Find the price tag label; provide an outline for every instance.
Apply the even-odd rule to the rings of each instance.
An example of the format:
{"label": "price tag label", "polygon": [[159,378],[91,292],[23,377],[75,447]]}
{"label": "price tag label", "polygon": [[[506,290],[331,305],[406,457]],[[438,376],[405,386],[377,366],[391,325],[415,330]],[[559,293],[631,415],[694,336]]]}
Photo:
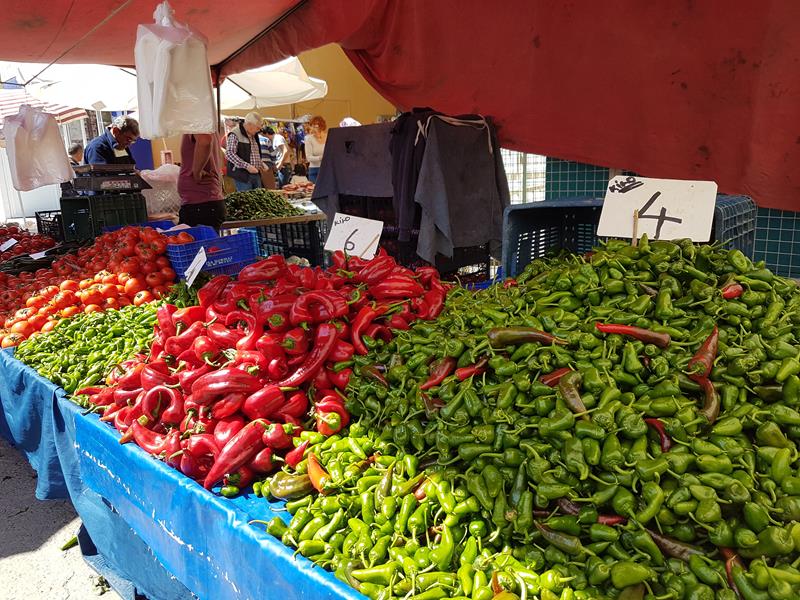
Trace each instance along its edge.
{"label": "price tag label", "polygon": [[374,257],[378,249],[383,227],[383,222],[348,215],[336,212],[331,229],[324,248],[328,251],[340,250],[351,256],[370,259]]}
{"label": "price tag label", "polygon": [[14,239],[15,238],[11,238],[1,244],[0,245],[0,252],[3,252],[9,249],[18,243],[18,240]]}
{"label": "price tag label", "polygon": [[201,269],[205,264],[207,259],[206,255],[205,248],[201,247],[185,272],[186,285],[191,287],[198,274],[199,274]]}
{"label": "price tag label", "polygon": [[37,259],[44,258],[46,255],[46,251],[42,251],[42,252],[33,253],[29,255],[32,259]]}
{"label": "price tag label", "polygon": [[617,176],[610,181],[607,189],[597,232],[597,236],[622,237],[632,238],[634,234],[634,211],[638,211],[637,237],[647,234],[648,238],[668,240],[682,238],[688,238],[696,242],[708,242],[710,237],[718,185],[710,181],[696,181],[656,179],[628,176]]}

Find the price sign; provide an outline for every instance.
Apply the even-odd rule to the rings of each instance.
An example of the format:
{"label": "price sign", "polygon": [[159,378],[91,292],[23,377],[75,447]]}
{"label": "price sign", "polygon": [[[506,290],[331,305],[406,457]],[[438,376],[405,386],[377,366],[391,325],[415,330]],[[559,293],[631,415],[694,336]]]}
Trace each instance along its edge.
{"label": "price sign", "polygon": [[201,269],[206,262],[206,255],[205,248],[201,247],[185,272],[186,285],[191,286],[199,273]]}
{"label": "price sign", "polygon": [[607,189],[597,232],[597,236],[622,237],[632,238],[634,234],[634,211],[638,212],[637,238],[646,233],[649,239],[669,239],[688,238],[696,242],[708,242],[710,237],[718,185],[710,181],[693,181],[645,178],[629,176],[617,176],[610,181]]}
{"label": "price sign", "polygon": [[325,249],[332,252],[338,250],[344,251],[348,255],[363,258],[373,258],[377,252],[383,228],[383,222],[348,215],[336,212],[329,235],[325,244]]}
{"label": "price sign", "polygon": [[3,252],[9,249],[18,243],[18,240],[14,239],[15,238],[11,238],[1,244],[0,245],[0,252]]}
{"label": "price sign", "polygon": [[46,251],[42,251],[42,252],[33,253],[29,255],[32,259],[37,259],[44,258],[46,255]]}

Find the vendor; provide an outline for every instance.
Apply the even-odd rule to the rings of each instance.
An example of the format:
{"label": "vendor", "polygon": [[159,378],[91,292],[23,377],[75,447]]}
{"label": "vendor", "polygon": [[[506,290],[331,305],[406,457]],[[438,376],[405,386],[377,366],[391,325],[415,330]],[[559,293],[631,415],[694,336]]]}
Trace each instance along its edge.
{"label": "vendor", "polygon": [[180,222],[190,226],[207,225],[219,230],[225,219],[225,204],[222,189],[220,155],[216,142],[217,136],[212,134],[183,134],[181,141],[181,166],[178,179],[178,191],[181,201],[179,216]]}
{"label": "vendor", "polygon": [[139,137],[139,123],[134,119],[123,115],[115,118],[103,134],[90,141],[84,152],[84,163],[89,164],[134,164],[135,162],[129,148]]}
{"label": "vendor", "polygon": [[227,136],[227,150],[226,155],[228,162],[227,173],[234,180],[236,191],[244,191],[263,187],[260,172],[264,167],[261,156],[261,152],[258,139],[258,135],[262,125],[262,118],[257,112],[251,112],[246,115],[243,122],[233,129]]}

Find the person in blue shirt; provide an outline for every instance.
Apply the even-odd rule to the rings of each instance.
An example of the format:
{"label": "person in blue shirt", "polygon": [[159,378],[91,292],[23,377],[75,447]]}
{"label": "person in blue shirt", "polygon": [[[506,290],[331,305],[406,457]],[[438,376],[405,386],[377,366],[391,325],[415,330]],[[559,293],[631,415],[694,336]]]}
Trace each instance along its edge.
{"label": "person in blue shirt", "polygon": [[115,118],[105,132],[88,143],[84,152],[84,164],[131,164],[135,163],[129,148],[139,137],[139,123],[134,119],[123,115]]}

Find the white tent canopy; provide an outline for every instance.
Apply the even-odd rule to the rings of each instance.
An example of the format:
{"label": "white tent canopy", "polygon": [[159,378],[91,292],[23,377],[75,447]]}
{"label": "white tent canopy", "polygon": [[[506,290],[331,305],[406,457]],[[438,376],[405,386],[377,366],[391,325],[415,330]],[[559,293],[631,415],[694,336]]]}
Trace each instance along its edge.
{"label": "white tent canopy", "polygon": [[[111,111],[135,111],[137,103],[137,95],[135,71],[106,65],[53,65],[37,76],[47,65],[29,63],[0,63],[0,76],[5,82],[15,76],[17,82],[25,82],[36,77],[27,87],[30,93],[44,101],[88,109]],[[221,86],[221,106],[222,110],[253,109],[291,104],[324,97],[327,93],[327,82],[309,77],[299,60],[294,56],[277,63],[231,76]]]}

